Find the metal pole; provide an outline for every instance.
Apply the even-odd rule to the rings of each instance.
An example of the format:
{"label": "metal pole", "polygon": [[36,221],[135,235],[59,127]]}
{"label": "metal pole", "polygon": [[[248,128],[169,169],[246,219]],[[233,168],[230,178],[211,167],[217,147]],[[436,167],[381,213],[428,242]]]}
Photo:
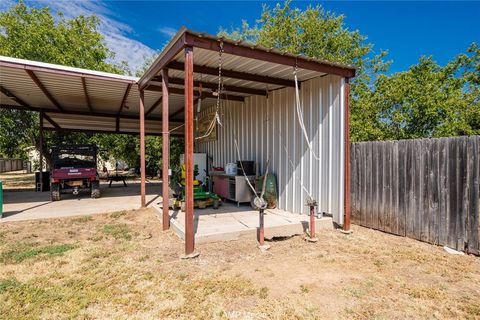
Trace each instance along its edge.
{"label": "metal pole", "polygon": [[316,222],[315,217],[315,207],[317,207],[317,203],[315,199],[308,197],[306,205],[309,207],[310,211],[309,235],[309,236],[304,238],[306,239],[305,240],[309,242],[317,242],[318,240],[315,235],[316,232],[315,227]]}
{"label": "metal pole", "polygon": [[259,231],[258,238],[259,244],[260,246],[264,246],[264,210],[265,209],[261,208],[259,210]]}
{"label": "metal pole", "polygon": [[311,239],[315,238],[315,206],[311,205],[310,208],[310,237]]}
{"label": "metal pole", "polygon": [[349,127],[349,95],[350,89],[349,82],[349,78],[345,78],[344,89],[344,217],[343,230],[348,232],[350,229],[350,150]]}
{"label": "metal pole", "polygon": [[170,226],[169,219],[169,98],[168,81],[169,83],[168,74],[168,69],[161,69],[162,81],[162,148],[163,167],[162,172],[162,183],[163,213],[162,222],[163,230],[168,230]]}
{"label": "metal pole", "polygon": [[42,191],[44,190],[43,185],[43,151],[44,139],[43,124],[44,112],[42,111],[40,112],[39,125],[39,186],[37,186],[37,191],[43,192]]}
{"label": "metal pole", "polygon": [[185,47],[185,88],[184,92],[185,96],[185,167],[186,171],[185,200],[185,251],[186,257],[194,253],[194,232],[193,228],[194,210],[193,187],[193,182],[194,178],[193,174],[194,166],[193,160],[194,144],[194,135],[193,131],[194,121],[193,90],[193,47]]}
{"label": "metal pole", "polygon": [[146,206],[145,177],[145,135],[144,102],[144,91],[140,89],[139,93],[140,99],[139,106],[140,112],[140,160],[141,182],[141,206],[142,208]]}

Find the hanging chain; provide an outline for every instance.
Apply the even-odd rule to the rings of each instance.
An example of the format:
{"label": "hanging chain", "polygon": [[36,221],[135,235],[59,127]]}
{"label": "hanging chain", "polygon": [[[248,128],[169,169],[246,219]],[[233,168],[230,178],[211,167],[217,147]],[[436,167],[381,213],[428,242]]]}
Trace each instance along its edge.
{"label": "hanging chain", "polygon": [[217,123],[220,125],[222,125],[219,114],[221,98],[221,93],[223,88],[222,73],[222,66],[223,62],[222,60],[222,56],[224,52],[223,41],[220,41],[219,60],[218,71],[219,69],[218,79],[217,100],[216,105],[216,109],[214,118],[210,123],[205,133],[201,136],[195,138],[196,140],[203,139],[207,137],[212,133],[215,128],[215,124]]}
{"label": "hanging chain", "polygon": [[224,52],[223,41],[220,41],[219,61],[218,64],[218,78],[217,103],[216,107],[217,111],[218,112],[220,105],[221,93],[223,88],[222,73],[222,64],[223,66],[222,56]]}

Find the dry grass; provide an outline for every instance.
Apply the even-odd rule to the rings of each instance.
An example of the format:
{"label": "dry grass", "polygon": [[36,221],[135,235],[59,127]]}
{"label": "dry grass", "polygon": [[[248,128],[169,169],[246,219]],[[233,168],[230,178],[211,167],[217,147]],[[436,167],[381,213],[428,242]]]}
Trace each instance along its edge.
{"label": "dry grass", "polygon": [[24,173],[24,171],[14,171],[12,172],[0,173],[0,179],[3,183],[3,189],[35,189],[35,173]]}
{"label": "dry grass", "polygon": [[171,232],[161,232],[161,224],[151,209],[102,215],[0,224],[0,314],[7,319],[41,318],[128,319],[319,319],[327,318],[362,319],[396,319],[415,318],[446,319],[451,318],[480,319],[480,258],[471,256],[454,256],[446,254],[442,248],[354,226],[354,234],[347,236],[335,231],[322,231],[316,244],[306,243],[298,237],[271,243],[272,249],[264,255],[257,249],[254,239],[246,238],[233,242],[208,244],[197,246],[201,254],[198,259],[186,261],[178,259],[183,250],[183,243]]}

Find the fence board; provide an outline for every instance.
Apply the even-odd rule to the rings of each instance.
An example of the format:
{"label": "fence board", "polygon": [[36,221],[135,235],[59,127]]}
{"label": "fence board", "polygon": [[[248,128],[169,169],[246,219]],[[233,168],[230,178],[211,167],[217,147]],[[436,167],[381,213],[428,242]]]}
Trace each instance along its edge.
{"label": "fence board", "polygon": [[355,143],[351,147],[351,162],[352,222],[361,225],[383,231],[435,244],[443,245],[477,254],[480,254],[480,225],[479,221],[480,201],[480,136],[448,138],[405,140],[399,141]]}
{"label": "fence board", "polygon": [[7,159],[1,158],[0,161],[0,173],[3,172],[7,172],[14,171],[23,170],[23,161],[20,159]]}

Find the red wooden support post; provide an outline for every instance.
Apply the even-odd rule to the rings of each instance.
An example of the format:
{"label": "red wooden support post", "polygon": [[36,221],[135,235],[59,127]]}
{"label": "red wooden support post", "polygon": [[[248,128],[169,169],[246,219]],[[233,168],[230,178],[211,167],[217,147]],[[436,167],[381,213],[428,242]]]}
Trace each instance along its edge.
{"label": "red wooden support post", "polygon": [[349,127],[349,92],[350,94],[349,78],[345,78],[344,89],[344,216],[343,231],[350,231],[350,150]]}
{"label": "red wooden support post", "polygon": [[264,240],[265,236],[264,231],[264,210],[265,209],[261,208],[259,210],[259,227],[258,238],[259,244],[260,246],[264,246]]}
{"label": "red wooden support post", "polygon": [[43,185],[43,156],[44,135],[43,130],[43,124],[44,112],[42,111],[40,112],[39,123],[39,175],[40,173],[39,180],[39,185],[36,189],[41,192],[44,190]]}
{"label": "red wooden support post", "polygon": [[311,205],[310,206],[310,237],[311,239],[315,238],[315,206]]}
{"label": "red wooden support post", "polygon": [[144,115],[145,111],[144,104],[144,91],[140,89],[139,93],[140,99],[139,105],[140,113],[139,111],[140,117],[140,160],[141,182],[141,206],[142,208],[146,206],[145,183],[145,122]]}
{"label": "red wooden support post", "polygon": [[185,198],[185,254],[190,256],[194,251],[194,233],[193,226],[194,210],[193,187],[193,182],[194,178],[193,173],[194,165],[193,161],[194,143],[194,134],[193,130],[194,122],[193,91],[193,47],[185,47],[185,88],[184,92],[185,96],[185,163],[186,175]]}
{"label": "red wooden support post", "polygon": [[169,95],[168,84],[169,80],[168,75],[168,69],[161,69],[162,81],[162,156],[163,160],[162,179],[162,187],[163,209],[163,218],[162,220],[163,230],[168,230],[170,226],[169,221]]}

